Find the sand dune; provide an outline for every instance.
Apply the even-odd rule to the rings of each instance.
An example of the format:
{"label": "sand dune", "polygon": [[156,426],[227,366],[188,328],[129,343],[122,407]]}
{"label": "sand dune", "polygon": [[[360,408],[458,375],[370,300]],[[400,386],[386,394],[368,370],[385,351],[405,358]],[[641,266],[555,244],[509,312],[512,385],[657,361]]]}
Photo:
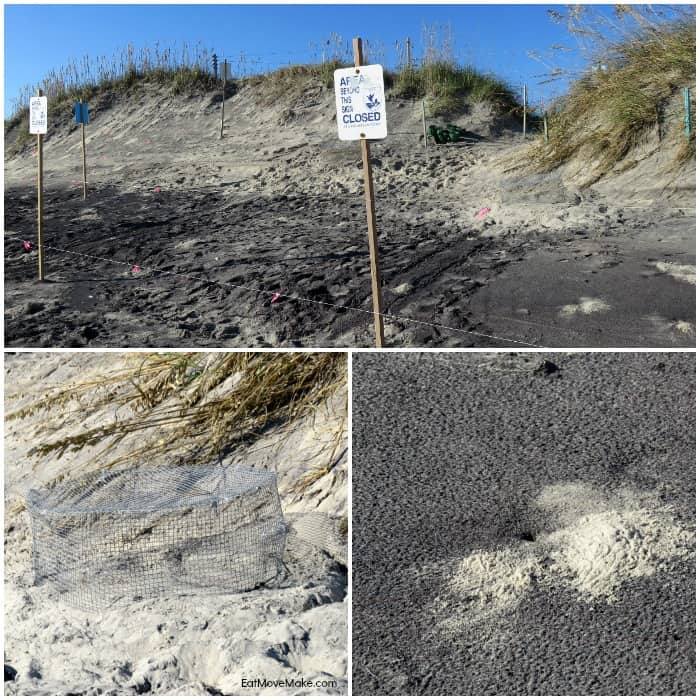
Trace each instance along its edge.
{"label": "sand dune", "polygon": [[[136,99],[97,105],[88,129],[89,199],[82,201],[78,131],[67,122],[52,129],[45,144],[47,285],[35,285],[36,247],[26,252],[22,241],[35,241],[35,160],[29,147],[5,160],[5,223],[6,337],[9,345],[36,346],[371,346],[373,342],[368,254],[359,147],[337,139],[332,93],[312,84],[298,95],[272,96],[264,86],[247,85],[227,100],[225,138],[220,140],[217,95],[175,97],[146,85]],[[580,187],[585,164],[574,164],[544,176],[523,173],[524,146],[515,125],[501,124],[480,104],[456,122],[484,138],[478,144],[423,148],[420,102],[389,101],[389,138],[373,145],[381,267],[390,346],[462,346],[693,345],[693,334],[676,332],[672,323],[694,319],[694,293],[677,276],[649,273],[649,265],[694,266],[694,165],[674,166],[670,154],[652,140],[629,157],[639,164],[587,188]],[[610,309],[606,314],[559,314],[583,298],[603,299]],[[650,315],[668,320],[664,326],[649,321]]]}

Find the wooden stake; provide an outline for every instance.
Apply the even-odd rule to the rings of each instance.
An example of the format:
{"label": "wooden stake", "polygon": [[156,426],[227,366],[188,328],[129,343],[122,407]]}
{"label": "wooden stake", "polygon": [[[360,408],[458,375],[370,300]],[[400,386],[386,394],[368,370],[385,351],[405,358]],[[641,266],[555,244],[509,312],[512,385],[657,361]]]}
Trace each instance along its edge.
{"label": "wooden stake", "polygon": [[[82,145],[83,167],[83,197],[85,201],[87,194],[87,186],[86,163],[86,152],[85,129],[85,125],[84,120],[81,124],[82,138]],[[82,111],[82,102],[81,104],[81,113]]]}
{"label": "wooden stake", "polygon": [[684,89],[685,122],[685,132],[686,138],[689,142],[691,138],[692,125],[691,106],[691,92],[689,86]]}
{"label": "wooden stake", "polygon": [[410,37],[407,37],[406,42],[406,46],[407,64],[408,70],[412,70],[412,53],[411,49],[412,49],[411,41]]}
{"label": "wooden stake", "polygon": [[222,63],[223,82],[222,83],[222,96],[221,119],[221,123],[220,138],[223,139],[224,133],[224,109],[225,101],[227,66],[227,62],[225,58]]}
{"label": "wooden stake", "polygon": [[422,117],[424,136],[424,147],[427,151],[428,146],[427,135],[426,118],[425,105],[425,101],[423,98],[422,103]]}
{"label": "wooden stake", "polygon": [[[379,259],[376,232],[375,200],[371,162],[370,144],[364,137],[360,141],[363,164],[365,199],[367,218],[373,303],[374,321],[376,347],[380,348],[384,347],[384,330],[382,312],[382,302],[379,265]],[[353,38],[354,60],[355,67],[363,66],[362,42],[361,37]]]}
{"label": "wooden stake", "polygon": [[548,116],[546,111],[544,114],[543,121],[544,133],[545,141],[548,145],[549,142],[548,123]]}
{"label": "wooden stake", "polygon": [[[43,134],[37,134],[37,218],[38,234],[37,238],[38,256],[38,273],[39,281],[44,281],[43,252],[42,225],[43,225]],[[37,89],[37,96],[42,97],[42,89]]]}
{"label": "wooden stake", "polygon": [[526,136],[527,128],[527,87],[524,83],[522,88],[523,98],[523,136]]}

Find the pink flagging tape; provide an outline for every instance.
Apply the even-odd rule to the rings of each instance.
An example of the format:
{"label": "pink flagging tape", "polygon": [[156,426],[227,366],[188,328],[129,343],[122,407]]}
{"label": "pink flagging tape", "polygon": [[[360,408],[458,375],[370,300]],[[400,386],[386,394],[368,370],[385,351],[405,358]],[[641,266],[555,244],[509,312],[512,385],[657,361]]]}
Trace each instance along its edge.
{"label": "pink flagging tape", "polygon": [[277,302],[281,295],[280,292],[276,292],[273,296],[271,300],[271,303],[273,303]]}
{"label": "pink flagging tape", "polygon": [[480,209],[476,215],[477,218],[482,218],[491,212],[491,209],[488,207],[482,207],[484,208]]}
{"label": "pink flagging tape", "polygon": [[[371,316],[379,316],[390,321],[397,321],[411,324],[438,328],[462,334],[476,336],[504,342],[533,347],[541,347],[536,344],[497,336],[480,332],[463,329],[428,321],[422,321],[414,318],[384,313],[378,313],[365,309],[318,300],[296,295],[279,292],[275,292],[279,297],[299,302],[311,303],[345,311],[351,311]],[[165,276],[173,276],[195,280],[200,283],[213,284],[228,288],[245,290],[257,295],[264,294],[269,295],[269,291],[258,288],[226,282],[214,281],[189,273],[165,270],[150,266],[147,271],[159,273]],[[74,256],[120,265],[128,265],[141,271],[140,267],[129,262],[83,253],[45,244],[44,249],[52,250]],[[6,240],[22,240],[15,237],[6,235]]]}
{"label": "pink flagging tape", "polygon": [[28,241],[24,241],[23,244],[24,249],[28,252],[31,248],[32,247],[30,242]]}

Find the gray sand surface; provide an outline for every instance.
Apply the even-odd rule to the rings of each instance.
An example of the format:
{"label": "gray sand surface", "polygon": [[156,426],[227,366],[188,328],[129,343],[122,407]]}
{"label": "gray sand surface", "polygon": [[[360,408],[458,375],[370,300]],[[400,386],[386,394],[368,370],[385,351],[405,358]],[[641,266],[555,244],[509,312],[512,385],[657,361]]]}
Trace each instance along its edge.
{"label": "gray sand surface", "polygon": [[[695,356],[691,354],[425,354],[355,355],[353,364],[353,693],[358,695],[402,694],[473,695],[694,695],[695,688]],[[559,367],[541,367],[546,359]]]}

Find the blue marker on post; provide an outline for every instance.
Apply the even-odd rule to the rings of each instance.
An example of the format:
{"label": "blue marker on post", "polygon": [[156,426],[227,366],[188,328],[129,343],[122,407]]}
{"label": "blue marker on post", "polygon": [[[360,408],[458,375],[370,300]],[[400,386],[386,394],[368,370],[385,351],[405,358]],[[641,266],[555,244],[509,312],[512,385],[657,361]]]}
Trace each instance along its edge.
{"label": "blue marker on post", "polygon": [[74,113],[76,124],[88,124],[89,120],[88,103],[76,102],[74,105]]}

